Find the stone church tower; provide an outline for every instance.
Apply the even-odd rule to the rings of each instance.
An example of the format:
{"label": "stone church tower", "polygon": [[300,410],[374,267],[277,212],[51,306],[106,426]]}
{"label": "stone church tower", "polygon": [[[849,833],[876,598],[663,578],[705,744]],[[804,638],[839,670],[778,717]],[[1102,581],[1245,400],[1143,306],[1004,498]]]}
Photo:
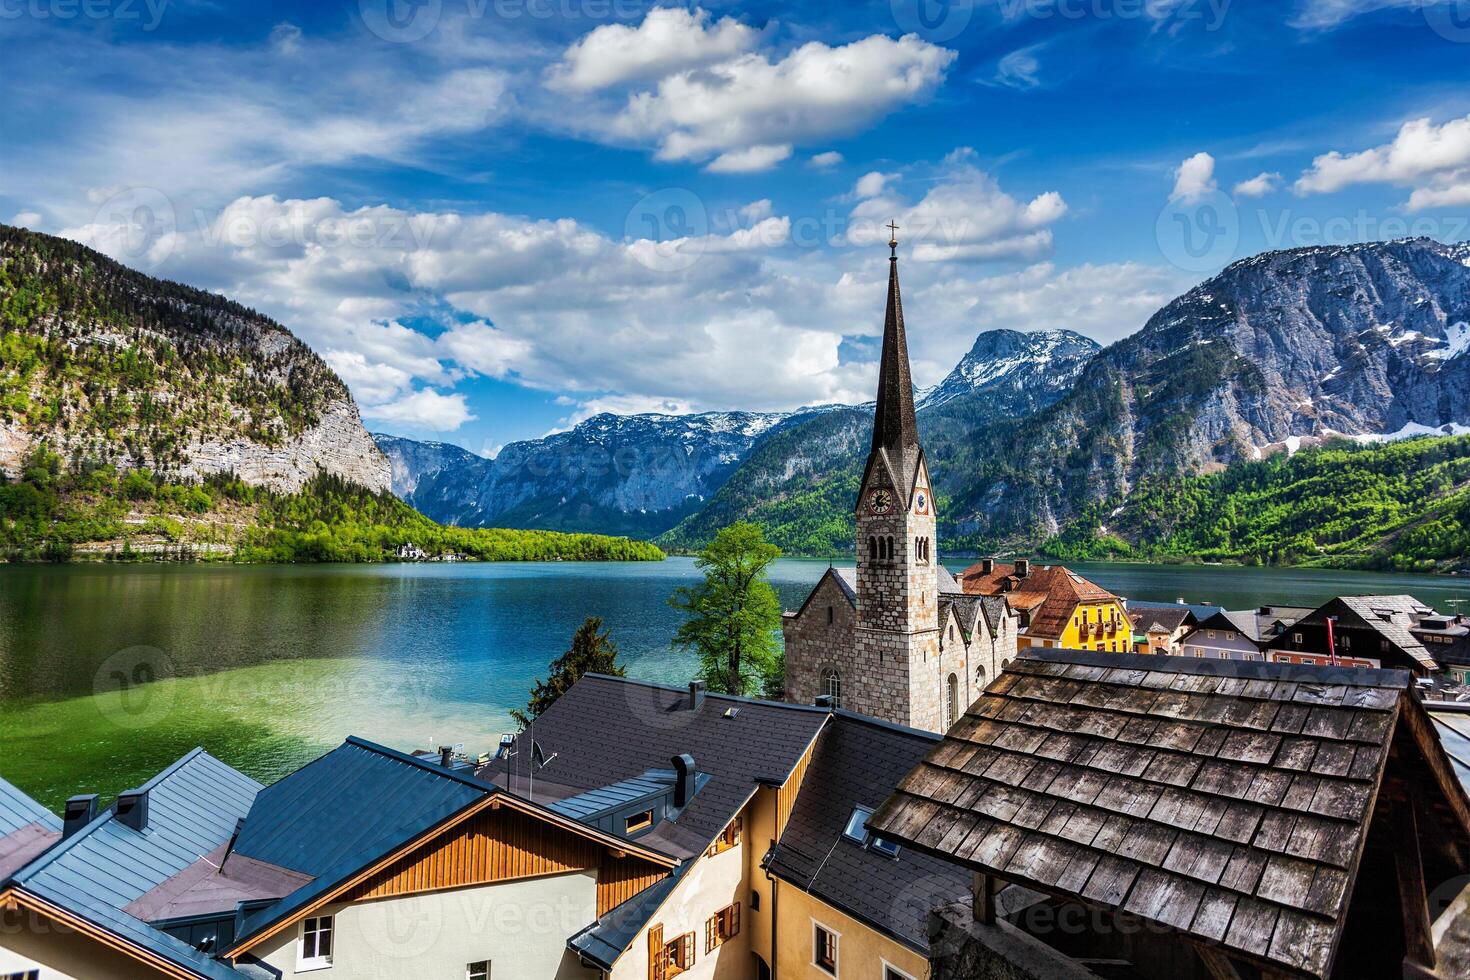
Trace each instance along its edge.
{"label": "stone church tower", "polygon": [[936,515],[925,458],[919,442],[901,300],[895,240],[890,240],[890,274],[872,443],[856,505],[857,559],[855,666],[844,700],[861,712],[905,718],[908,725],[927,730],[942,730],[939,693],[930,679],[937,669],[940,633],[936,547]]}

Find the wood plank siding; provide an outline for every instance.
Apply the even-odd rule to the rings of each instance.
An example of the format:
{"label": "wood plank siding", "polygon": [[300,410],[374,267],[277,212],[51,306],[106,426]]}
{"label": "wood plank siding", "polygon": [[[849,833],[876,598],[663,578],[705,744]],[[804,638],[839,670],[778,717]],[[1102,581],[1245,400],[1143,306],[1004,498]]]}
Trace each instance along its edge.
{"label": "wood plank siding", "polygon": [[797,801],[798,796],[818,740],[814,739],[794,766],[788,778],[777,791],[776,806],[776,822],[775,835],[778,839],[784,832]]}
{"label": "wood plank siding", "polygon": [[[491,807],[481,810],[450,831],[407,853],[357,885],[340,898],[344,901],[375,899],[599,868],[599,913],[604,912],[602,874],[607,849],[594,842],[568,833],[536,818],[508,807]],[[662,877],[663,869],[636,858],[628,857],[616,862],[617,881],[608,883],[609,899],[618,894],[632,895],[632,888],[642,888]]]}
{"label": "wood plank siding", "polygon": [[666,870],[641,859],[628,856],[618,857],[609,852],[604,854],[599,868],[597,886],[597,915],[602,915],[656,883],[667,874]]}

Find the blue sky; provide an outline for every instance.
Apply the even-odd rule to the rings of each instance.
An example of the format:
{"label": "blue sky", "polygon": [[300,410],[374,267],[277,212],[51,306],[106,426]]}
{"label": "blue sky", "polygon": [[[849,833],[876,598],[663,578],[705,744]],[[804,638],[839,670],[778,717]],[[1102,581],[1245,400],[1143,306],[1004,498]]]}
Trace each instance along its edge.
{"label": "blue sky", "polygon": [[1470,0],[1020,0],[650,4],[627,0],[431,0],[226,4],[185,0],[0,0],[0,34],[8,68],[0,82],[0,219],[81,240],[147,272],[220,291],[280,319],[348,380],[371,428],[456,442],[478,452],[569,425],[598,411],[777,409],[869,398],[882,311],[886,222],[896,218],[903,247],[906,310],[918,382],[936,384],[984,328],[1073,328],[1109,343],[1137,329],[1162,303],[1232,261],[1265,249],[1421,235],[1452,241],[1470,236]]}

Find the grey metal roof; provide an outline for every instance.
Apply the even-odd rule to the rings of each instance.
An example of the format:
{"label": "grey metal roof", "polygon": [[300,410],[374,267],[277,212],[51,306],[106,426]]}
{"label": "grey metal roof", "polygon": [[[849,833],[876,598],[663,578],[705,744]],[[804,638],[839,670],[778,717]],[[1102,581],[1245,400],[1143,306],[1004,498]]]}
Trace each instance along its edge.
{"label": "grey metal roof", "polygon": [[964,589],[958,582],[953,575],[943,564],[936,566],[936,572],[938,593],[942,595],[964,595]]}
{"label": "grey metal roof", "polygon": [[85,898],[119,910],[226,841],[260,789],[260,784],[198,748],[139,788],[148,791],[148,821],[141,833],[119,822],[110,811],[17,873],[14,880],[60,901]]}
{"label": "grey metal roof", "polygon": [[656,770],[652,769],[639,776],[601,787],[549,804],[547,808],[573,819],[582,820],[620,805],[654,794],[666,792],[676,779],[673,770]]}
{"label": "grey metal roof", "polygon": [[0,777],[0,838],[35,823],[41,824],[45,829],[57,832],[61,831],[61,822],[57,816],[8,781]]}
{"label": "grey metal roof", "polygon": [[238,978],[238,972],[122,911],[124,907],[226,841],[261,787],[258,783],[197,748],[138,789],[148,791],[148,820],[142,832],[120,823],[110,810],[15,873],[13,884],[182,967],[208,978]]}
{"label": "grey metal roof", "polygon": [[950,862],[904,847],[893,859],[843,836],[844,828],[858,804],[876,810],[905,777],[939,743],[939,737],[840,710],[821,735],[808,767],[786,830],[765,861],[770,871],[781,879],[877,929],[922,954],[928,953],[927,922],[930,908],[961,899],[969,889],[970,874]]}
{"label": "grey metal roof", "polygon": [[1426,701],[1426,708],[1430,718],[1434,724],[1442,745],[1461,784],[1470,792],[1470,705],[1444,705]]}

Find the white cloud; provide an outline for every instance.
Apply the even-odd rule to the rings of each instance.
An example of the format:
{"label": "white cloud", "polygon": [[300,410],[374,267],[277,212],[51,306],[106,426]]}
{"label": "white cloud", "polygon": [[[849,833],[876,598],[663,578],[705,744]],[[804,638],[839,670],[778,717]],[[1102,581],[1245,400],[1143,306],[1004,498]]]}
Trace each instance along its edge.
{"label": "white cloud", "polygon": [[791,156],[793,147],[789,144],[780,145],[759,145],[725,152],[706,165],[705,170],[714,173],[750,173],[768,170]]}
{"label": "white cloud", "polygon": [[364,406],[363,413],[366,417],[384,422],[437,432],[451,432],[477,417],[468,409],[465,395],[459,393],[443,394],[433,389],[425,388],[386,404]]}
{"label": "white cloud", "polygon": [[1034,259],[1050,253],[1053,235],[1048,227],[1065,215],[1068,207],[1058,192],[1044,192],[1025,204],[1003,191],[997,181],[974,165],[970,152],[962,151],[949,157],[941,176],[920,201],[911,205],[885,192],[888,182],[871,181],[864,190],[877,191],[857,204],[851,212],[848,239],[852,244],[870,244],[888,241],[888,220],[897,221],[899,241],[912,246],[912,257],[919,262]]}
{"label": "white cloud", "polygon": [[816,154],[811,157],[809,161],[810,165],[818,169],[829,169],[838,165],[843,162],[844,158],[840,152],[834,151],[825,151]]}
{"label": "white cloud", "polygon": [[599,26],[570,46],[551,72],[549,82],[554,88],[585,92],[633,81],[650,79],[728,59],[754,47],[759,32],[727,16],[712,24],[710,14],[703,9],[657,8],[650,11],[638,27],[616,24]]}
{"label": "white cloud", "polygon": [[721,63],[666,75],[653,90],[634,93],[610,123],[592,122],[610,139],[656,145],[659,160],[702,161],[763,147],[764,152],[859,131],[900,106],[925,97],[939,84],[956,54],[909,34],[897,40],[875,35],[838,47],[810,41],[776,62],[754,51]]}
{"label": "white cloud", "polygon": [[25,227],[36,231],[43,220],[42,215],[34,211],[23,210],[18,212],[12,217],[10,223],[14,226]]}
{"label": "white cloud", "polygon": [[1443,2],[1457,2],[1457,0],[1303,0],[1301,8],[1291,23],[1295,27],[1310,30],[1325,30],[1334,28],[1349,20],[1361,15],[1387,9],[1417,9]]}
{"label": "white cloud", "polygon": [[1410,210],[1461,204],[1470,196],[1470,115],[1436,126],[1428,117],[1405,122],[1390,143],[1353,153],[1334,151],[1318,156],[1293,185],[1298,194],[1329,193],[1362,183],[1389,183],[1413,188],[1407,205]]}
{"label": "white cloud", "polygon": [[1281,179],[1281,174],[1276,172],[1262,172],[1256,176],[1236,184],[1233,190],[1233,196],[1247,198],[1258,198],[1266,196],[1278,189]]}
{"label": "white cloud", "polygon": [[768,199],[762,199],[751,202],[739,209],[742,218],[749,222],[759,222],[774,215],[772,200]]}
{"label": "white cloud", "polygon": [[853,194],[855,198],[862,199],[875,197],[883,193],[886,184],[898,175],[892,174],[886,174],[876,171],[872,171],[859,178],[854,187]]}
{"label": "white cloud", "polygon": [[532,353],[532,346],[528,341],[508,336],[482,320],[459,325],[437,337],[437,344],[446,358],[477,374],[502,379],[512,372],[516,364],[525,360]]}
{"label": "white cloud", "polygon": [[288,22],[282,22],[272,29],[269,38],[269,43],[276,53],[288,57],[293,57],[299,53],[302,47],[303,33],[299,27]]}
{"label": "white cloud", "polygon": [[1215,159],[1208,152],[1199,152],[1183,161],[1175,171],[1175,183],[1169,200],[1185,203],[1193,203],[1216,191],[1217,185],[1214,177]]}
{"label": "white cloud", "polygon": [[1040,64],[1037,53],[1043,45],[1038,44],[1015,50],[1002,57],[997,64],[996,72],[992,84],[1022,90],[1034,88],[1040,85]]}

